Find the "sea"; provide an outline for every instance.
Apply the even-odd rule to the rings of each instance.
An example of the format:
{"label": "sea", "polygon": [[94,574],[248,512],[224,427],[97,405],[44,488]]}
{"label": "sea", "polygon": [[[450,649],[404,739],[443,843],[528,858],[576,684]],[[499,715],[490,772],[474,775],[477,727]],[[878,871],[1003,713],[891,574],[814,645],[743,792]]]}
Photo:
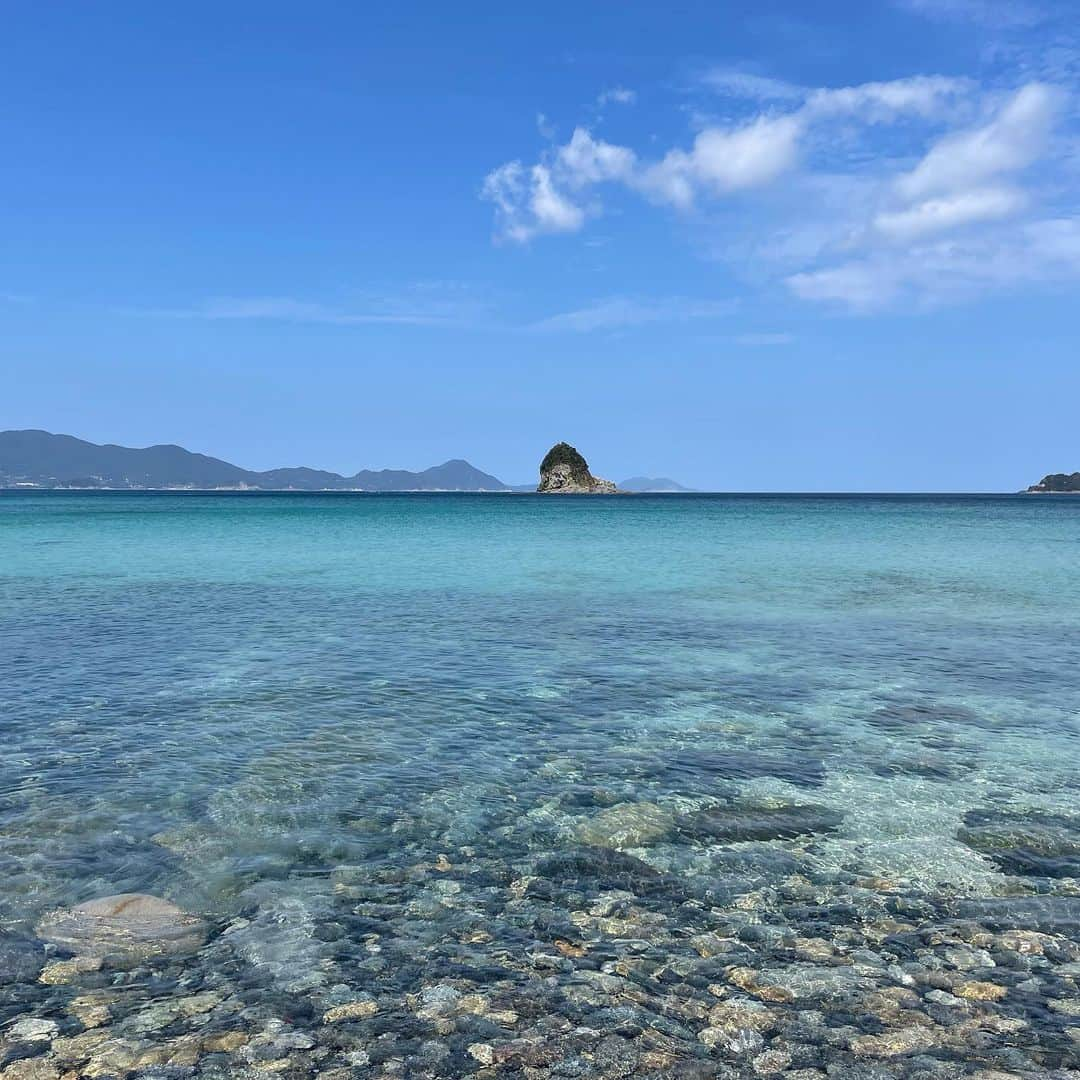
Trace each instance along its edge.
{"label": "sea", "polygon": [[[715,1077],[1078,1076],[1080,1048],[1080,497],[968,495],[591,495],[0,492],[0,1065],[14,1077]],[[137,893],[169,901],[144,925],[79,916],[78,904]],[[170,917],[199,927],[194,939],[169,933]]]}

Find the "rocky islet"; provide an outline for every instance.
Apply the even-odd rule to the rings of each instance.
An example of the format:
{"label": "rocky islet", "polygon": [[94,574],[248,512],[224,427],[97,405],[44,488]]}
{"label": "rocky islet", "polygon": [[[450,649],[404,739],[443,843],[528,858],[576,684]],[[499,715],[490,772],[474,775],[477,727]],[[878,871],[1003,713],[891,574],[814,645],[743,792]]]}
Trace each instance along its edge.
{"label": "rocky islet", "polygon": [[615,494],[617,490],[613,482],[595,477],[590,471],[586,459],[572,446],[565,442],[559,442],[548,451],[540,464],[540,480],[537,491],[546,494]]}

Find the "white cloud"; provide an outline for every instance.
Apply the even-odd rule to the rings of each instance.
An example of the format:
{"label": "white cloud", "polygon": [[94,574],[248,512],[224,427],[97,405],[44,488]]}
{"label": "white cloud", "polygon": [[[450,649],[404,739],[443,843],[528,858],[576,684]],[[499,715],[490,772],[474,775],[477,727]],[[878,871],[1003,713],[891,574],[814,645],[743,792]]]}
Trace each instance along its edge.
{"label": "white cloud", "polygon": [[[1080,277],[1080,211],[1075,194],[1075,139],[1061,138],[1054,129],[1074,120],[1061,89],[1033,80],[1005,95],[960,78],[924,75],[845,87],[807,88],[738,71],[715,70],[705,80],[713,89],[759,104],[748,119],[705,123],[688,147],[667,147],[647,157],[579,126],[565,144],[549,146],[534,166],[511,162],[490,173],[483,194],[495,204],[500,235],[520,243],[544,233],[576,232],[602,210],[598,189],[615,187],[677,210],[694,210],[699,249],[730,263],[740,276],[759,285],[782,280],[796,297],[870,312],[891,304],[922,305],[945,302],[1026,282],[1048,283]],[[544,329],[591,330],[651,322],[693,310],[686,300],[666,307],[617,298],[543,321]],[[740,194],[738,215],[723,204]]]}
{"label": "white cloud", "polygon": [[[966,297],[982,289],[999,288],[1011,282],[1045,279],[1032,244],[1017,221],[1034,201],[1034,194],[1018,185],[1015,177],[1045,154],[1058,105],[1057,91],[1033,82],[1015,91],[982,125],[950,133],[933,144],[916,165],[885,184],[865,227],[859,228],[857,215],[866,211],[854,208],[846,244],[834,244],[831,254],[843,258],[838,265],[818,265],[789,275],[786,282],[796,295],[809,300],[836,302],[855,310],[874,310],[901,300],[926,304]],[[1071,273],[1078,262],[1057,259],[1053,273]],[[822,246],[815,261],[828,262],[830,250]],[[934,239],[949,233],[954,239]]]}
{"label": "white cloud", "polygon": [[803,126],[799,116],[788,115],[777,117],[760,117],[741,127],[732,129],[708,128],[698,134],[690,151],[672,150],[658,163],[646,169],[639,181],[641,189],[660,200],[681,208],[691,206],[698,192],[704,189],[714,194],[723,194],[766,184],[794,166],[797,159],[798,141]]}
{"label": "white cloud", "polygon": [[486,177],[482,189],[483,196],[494,203],[504,236],[514,241],[524,242],[541,233],[573,232],[581,228],[585,220],[584,210],[559,191],[553,181],[550,168],[539,163],[526,170],[519,161],[514,161],[501,166]]}
{"label": "white cloud", "polygon": [[501,229],[509,238],[523,241],[532,235],[522,218],[527,200],[527,188],[524,168],[520,161],[510,161],[496,168],[485,177],[481,190],[481,196],[494,204]]}
{"label": "white cloud", "polygon": [[580,127],[575,129],[569,142],[558,150],[556,157],[556,170],[563,181],[571,187],[579,188],[607,181],[628,181],[632,178],[636,165],[636,157],[633,151],[627,148],[596,139],[585,129]]}
{"label": "white cloud", "polygon": [[978,189],[926,200],[901,210],[883,211],[874,219],[874,227],[885,236],[902,241],[982,221],[996,220],[1014,215],[1026,205],[1027,199],[1023,193],[1013,188],[998,187]]}
{"label": "white cloud", "polygon": [[886,122],[898,114],[909,113],[924,116],[937,116],[945,103],[970,89],[968,80],[938,76],[915,76],[884,82],[871,82],[851,87],[818,89],[809,94],[806,101],[807,113],[823,115],[845,113],[858,116],[866,123]]}
{"label": "white cloud", "polygon": [[541,234],[577,232],[586,222],[586,209],[577,199],[584,189],[608,181],[630,181],[636,165],[635,154],[627,148],[596,139],[586,129],[578,127],[566,144],[556,149],[542,162],[527,168],[518,161],[507,162],[487,175],[481,189],[481,196],[495,204],[500,234],[511,241],[524,243]]}
{"label": "white cloud", "polygon": [[981,183],[1000,174],[1017,171],[1030,165],[1044,149],[1057,106],[1058,96],[1051,88],[1039,83],[1031,83],[1018,90],[990,122],[978,128],[948,135],[935,145],[912,171],[899,179],[896,186],[901,195],[910,199],[951,191]]}
{"label": "white cloud", "polygon": [[[601,184],[618,184],[658,202],[686,210],[703,197],[712,198],[765,186],[798,166],[801,141],[808,127],[836,116],[855,117],[865,123],[880,123],[902,113],[930,115],[968,86],[963,80],[929,76],[810,91],[781,81],[735,72],[714,71],[707,77],[712,85],[753,97],[802,102],[799,107],[787,112],[764,113],[739,124],[708,124],[696,136],[690,149],[672,148],[653,162],[643,161],[631,148],[601,140],[585,127],[577,126],[567,144],[550,147],[532,167],[513,160],[496,168],[485,178],[480,195],[495,205],[498,236],[523,244],[542,234],[577,232],[600,205],[585,198],[585,193]],[[554,131],[542,113],[537,122],[546,138]],[[621,100],[611,95],[631,93],[618,88],[604,92],[609,100]]]}
{"label": "white cloud", "polygon": [[559,192],[552,180],[551,170],[542,165],[534,165],[531,170],[531,193],[529,201],[529,208],[540,232],[571,232],[581,228],[584,221],[584,211]]}
{"label": "white cloud", "polygon": [[635,90],[619,86],[602,91],[597,100],[598,107],[602,108],[609,104],[631,105],[635,103],[637,96]]}
{"label": "white cloud", "polygon": [[531,329],[544,332],[575,332],[584,333],[607,330],[613,330],[652,323],[671,322],[683,322],[701,319],[715,319],[729,316],[734,306],[731,301],[702,300],[676,296],[664,298],[610,297],[596,302],[583,308],[551,316],[534,324]]}

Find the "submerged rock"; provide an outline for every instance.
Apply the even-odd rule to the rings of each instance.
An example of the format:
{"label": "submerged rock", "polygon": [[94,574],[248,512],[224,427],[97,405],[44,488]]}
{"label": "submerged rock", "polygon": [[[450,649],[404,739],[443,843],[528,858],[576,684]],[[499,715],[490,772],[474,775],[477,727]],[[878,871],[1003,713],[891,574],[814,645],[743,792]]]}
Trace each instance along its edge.
{"label": "submerged rock", "polygon": [[990,859],[1004,872],[1016,875],[1056,878],[1080,877],[1080,818],[1037,812],[1023,814],[993,810],[973,810],[964,815],[964,824],[957,833],[958,840]]}
{"label": "submerged rock", "polygon": [[736,804],[700,810],[680,822],[680,832],[693,838],[725,842],[784,840],[812,834],[833,832],[843,823],[843,814],[828,807],[811,804],[794,804],[768,805]]}
{"label": "submerged rock", "polygon": [[537,491],[541,493],[584,494],[614,494],[617,489],[613,482],[592,476],[584,457],[573,447],[565,442],[559,442],[548,451],[540,466],[540,481]]}
{"label": "submerged rock", "polygon": [[55,1038],[59,1030],[59,1026],[55,1021],[32,1017],[24,1017],[13,1024],[6,1030],[6,1036],[12,1039],[32,1042],[39,1041],[50,1041]]}
{"label": "submerged rock", "polygon": [[45,962],[45,956],[40,943],[19,936],[4,934],[0,936],[0,983],[31,982],[37,978]]}
{"label": "submerged rock", "polygon": [[1080,896],[1017,896],[968,899],[960,899],[953,906],[953,914],[959,918],[971,920],[993,930],[1002,931],[1016,930],[1040,932],[1046,934],[1080,935]]}
{"label": "submerged rock", "polygon": [[743,781],[765,777],[775,777],[803,787],[820,787],[824,784],[825,770],[822,760],[806,755],[779,756],[738,749],[717,750],[695,749],[682,751],[671,756],[656,772],[683,790],[698,791],[710,781],[716,779]]}
{"label": "submerged rock", "polygon": [[924,752],[920,753],[891,755],[883,759],[870,763],[870,769],[874,774],[887,777],[894,776],[915,776],[935,780],[959,779],[971,773],[977,766],[970,756],[962,760],[955,760],[943,754]]}
{"label": "submerged rock", "polygon": [[623,888],[633,891],[646,883],[651,884],[660,880],[662,874],[653,867],[631,855],[603,848],[588,847],[554,855],[542,860],[536,867],[536,873],[541,877],[560,882],[574,882],[585,881],[602,888]]}
{"label": "submerged rock", "polygon": [[101,957],[115,955],[130,959],[185,953],[197,950],[207,939],[207,927],[203,920],[184,911],[167,900],[146,894],[131,893],[101,898],[45,915],[36,929],[38,936],[81,957]]}
{"label": "submerged rock", "polygon": [[4,1069],[2,1075],[5,1080],[60,1080],[62,1073],[55,1063],[45,1057],[33,1057],[14,1061]]}
{"label": "submerged rock", "polygon": [[982,719],[976,712],[966,706],[936,701],[891,701],[872,712],[865,720],[871,727],[896,734],[908,734],[929,730],[937,730],[944,724],[979,726]]}
{"label": "submerged rock", "polygon": [[671,813],[653,803],[646,802],[628,803],[617,804],[601,812],[582,824],[577,830],[578,841],[590,846],[620,850],[645,846],[664,839],[672,830],[676,821]]}
{"label": "submerged rock", "polygon": [[324,1013],[323,1022],[327,1024],[366,1019],[375,1015],[378,1011],[378,1004],[372,999],[353,1000],[334,1007]]}

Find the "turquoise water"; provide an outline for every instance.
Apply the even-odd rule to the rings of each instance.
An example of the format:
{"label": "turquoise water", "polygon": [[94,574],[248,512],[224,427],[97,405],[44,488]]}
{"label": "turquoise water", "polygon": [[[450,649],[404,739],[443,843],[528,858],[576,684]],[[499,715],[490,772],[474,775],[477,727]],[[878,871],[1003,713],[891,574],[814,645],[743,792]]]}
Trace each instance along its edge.
{"label": "turquoise water", "polygon": [[[133,891],[167,897],[214,928],[198,955],[161,961],[156,1001],[169,985],[263,988],[246,1029],[312,1012],[361,992],[379,1000],[378,1017],[350,1025],[355,1043],[292,1047],[296,1076],[331,1066],[363,1074],[464,1075],[484,1063],[468,1046],[562,1039],[554,1059],[529,1067],[562,1075],[718,1075],[773,1051],[796,1069],[859,1061],[863,1043],[776,1026],[747,1048],[701,1038],[725,965],[802,972],[791,940],[827,940],[835,970],[866,967],[835,1018],[817,990],[802,1005],[729,986],[785,1016],[816,1012],[871,1037],[912,1020],[860,1021],[866,994],[912,986],[929,1031],[951,1029],[934,1009],[1023,1019],[1025,1027],[912,1050],[937,1061],[1040,1071],[1073,1067],[1080,1021],[1051,1003],[1077,996],[1080,826],[1076,818],[1080,729],[1080,498],[620,496],[614,498],[13,493],[0,494],[0,926],[21,947],[39,949],[34,927],[46,912],[98,897]],[[555,994],[542,1014],[597,1012],[591,1030],[637,1064],[605,1073],[595,1047],[544,1026],[518,1001],[512,1026],[466,1010],[428,1031],[413,998],[441,986],[504,997]],[[884,942],[867,928],[889,917],[916,936],[927,921],[995,961],[962,967]],[[984,934],[1041,928],[1065,951],[1010,968],[1008,946],[974,942],[955,928],[979,916]],[[73,990],[27,980],[0,1000],[6,1016],[65,1016]],[[674,1023],[666,1051],[619,1027],[614,1000]],[[952,991],[971,971],[1009,990],[1003,1001],[973,1006]],[[628,967],[649,972],[634,1001],[604,987]],[[184,1075],[233,1075],[217,1053]],[[706,932],[731,943],[705,958],[691,940]],[[889,970],[909,962],[938,980],[908,982]],[[677,1016],[653,1002],[674,995],[689,1012]],[[605,929],[608,907],[636,923]],[[561,954],[553,941],[581,942],[582,956]],[[910,1054],[879,1066],[904,1075]]]}

